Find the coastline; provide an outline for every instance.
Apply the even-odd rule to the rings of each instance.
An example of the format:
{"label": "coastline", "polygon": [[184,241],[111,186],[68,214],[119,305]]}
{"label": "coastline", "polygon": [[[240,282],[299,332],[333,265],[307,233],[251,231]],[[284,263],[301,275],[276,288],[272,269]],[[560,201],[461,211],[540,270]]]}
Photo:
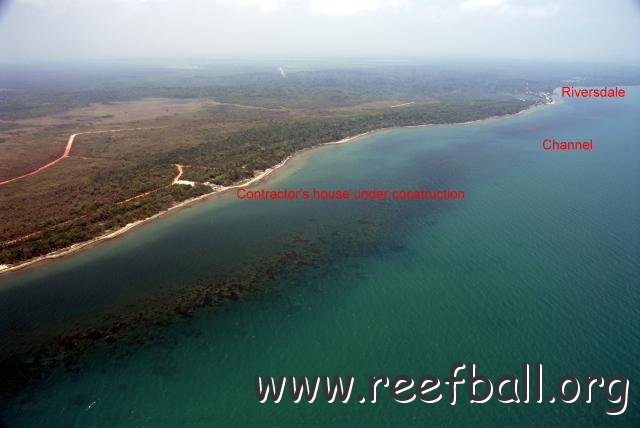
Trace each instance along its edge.
{"label": "coastline", "polygon": [[550,103],[537,103],[515,113],[492,116],[471,121],[436,124],[427,124],[398,126],[379,128],[344,138],[337,141],[322,143],[315,146],[302,149],[288,156],[279,163],[267,169],[246,181],[228,186],[221,187],[208,193],[182,201],[149,217],[128,224],[118,229],[113,230],[86,241],[77,243],[72,245],[34,258],[17,264],[9,265],[0,265],[0,277],[12,273],[35,267],[39,264],[65,257],[84,249],[88,249],[101,242],[118,237],[139,226],[155,220],[167,214],[189,206],[200,201],[223,194],[229,190],[252,185],[266,179],[272,174],[286,165],[289,160],[296,158],[303,153],[329,146],[345,144],[379,132],[404,128],[423,128],[437,126],[444,126],[473,124],[503,118],[522,115],[536,109],[556,104],[554,97]]}

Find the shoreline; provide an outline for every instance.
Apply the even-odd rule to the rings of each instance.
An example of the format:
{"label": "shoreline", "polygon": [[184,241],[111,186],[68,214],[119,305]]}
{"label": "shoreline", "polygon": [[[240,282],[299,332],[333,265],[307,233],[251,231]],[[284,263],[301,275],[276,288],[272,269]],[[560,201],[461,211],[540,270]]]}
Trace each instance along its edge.
{"label": "shoreline", "polygon": [[103,241],[114,239],[143,224],[149,223],[165,215],[203,200],[223,194],[229,190],[252,185],[267,178],[273,173],[287,164],[289,160],[296,158],[302,154],[328,146],[347,144],[363,137],[384,131],[406,128],[423,128],[437,126],[445,126],[474,124],[491,120],[521,115],[534,109],[557,104],[553,97],[550,103],[537,103],[515,113],[491,116],[481,119],[463,122],[398,126],[378,128],[341,139],[337,141],[323,143],[296,151],[277,164],[267,169],[244,182],[222,187],[202,195],[182,201],[149,217],[130,223],[120,228],[98,236],[87,241],[80,242],[72,245],[34,258],[14,265],[0,265],[0,277],[12,273],[35,267],[48,261],[53,261],[89,248]]}

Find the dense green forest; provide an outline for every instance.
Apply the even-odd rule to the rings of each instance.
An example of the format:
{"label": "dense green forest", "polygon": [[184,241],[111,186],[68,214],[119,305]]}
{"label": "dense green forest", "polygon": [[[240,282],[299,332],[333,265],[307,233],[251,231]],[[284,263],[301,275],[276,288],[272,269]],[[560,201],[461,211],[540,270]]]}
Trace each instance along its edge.
{"label": "dense green forest", "polygon": [[451,100],[397,109],[389,109],[379,112],[355,113],[330,116],[311,117],[295,120],[274,120],[245,127],[238,131],[222,134],[216,131],[203,131],[199,136],[204,143],[178,150],[165,156],[165,162],[172,158],[195,167],[187,170],[186,178],[198,181],[209,181],[216,184],[228,185],[253,175],[253,171],[266,169],[299,150],[320,144],[338,140],[375,129],[398,126],[463,122],[494,116],[514,113],[532,105],[533,101],[524,101],[513,98],[487,98],[470,100]]}

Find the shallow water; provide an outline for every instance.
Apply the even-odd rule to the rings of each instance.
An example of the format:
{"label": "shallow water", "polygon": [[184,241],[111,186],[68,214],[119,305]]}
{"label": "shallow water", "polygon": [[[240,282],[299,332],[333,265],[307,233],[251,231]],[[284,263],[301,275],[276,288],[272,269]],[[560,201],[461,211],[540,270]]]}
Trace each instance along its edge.
{"label": "shallow water", "polygon": [[[640,97],[636,86],[621,100],[570,100],[520,115],[471,124],[386,130],[345,145],[332,146],[305,153],[260,187],[346,189],[452,188],[465,190],[464,201],[237,201],[232,193],[209,200],[68,258],[0,278],[0,331],[5,355],[38,344],[47,356],[42,380],[33,380],[2,403],[0,416],[7,426],[254,426],[316,426],[529,425],[543,426],[636,425],[640,422],[639,368],[640,340],[640,258],[639,137]],[[479,372],[494,379],[503,374],[519,375],[521,362],[542,362],[547,391],[561,375],[623,375],[631,379],[628,410],[619,417],[606,416],[604,394],[596,393],[592,403],[501,404],[494,400],[482,405],[436,403],[398,404],[382,392],[377,403],[315,404],[258,404],[253,389],[254,375],[355,375],[355,392],[365,394],[368,375],[446,375],[455,361],[476,362]],[[544,138],[594,140],[593,152],[543,152],[539,143]],[[58,365],[59,337],[112,329],[118,319],[122,324],[106,343],[103,336],[64,349]],[[234,292],[211,300],[200,298],[223,285]]]}

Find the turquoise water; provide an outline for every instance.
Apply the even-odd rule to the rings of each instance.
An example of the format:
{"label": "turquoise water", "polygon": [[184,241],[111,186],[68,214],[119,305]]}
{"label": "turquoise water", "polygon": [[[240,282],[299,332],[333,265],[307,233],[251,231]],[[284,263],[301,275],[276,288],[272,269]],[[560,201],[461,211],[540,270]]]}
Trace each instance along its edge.
{"label": "turquoise water", "polygon": [[[466,191],[464,201],[237,201],[232,193],[206,201],[74,256],[0,279],[0,332],[4,354],[21,353],[23,360],[35,362],[31,381],[20,385],[0,407],[0,419],[6,426],[204,426],[496,426],[636,426],[640,425],[639,358],[640,352],[640,206],[639,181],[640,94],[636,86],[625,99],[564,101],[520,115],[471,124],[388,130],[351,143],[305,153],[260,187],[346,189],[447,187]],[[455,361],[476,362],[479,372],[495,380],[502,374],[519,375],[522,362],[544,364],[545,392],[551,392],[560,375],[622,375],[630,379],[628,407],[623,416],[606,416],[603,391],[594,392],[593,403],[501,404],[494,399],[483,405],[467,403],[466,386],[458,387],[458,403],[453,407],[444,400],[435,404],[394,402],[387,391],[379,391],[378,403],[301,403],[259,404],[254,394],[254,375],[355,375],[354,397],[367,392],[367,375],[445,376]],[[543,138],[594,140],[593,152],[544,152],[539,145]],[[226,294],[207,297],[222,287]],[[16,374],[4,372],[5,381]]]}

